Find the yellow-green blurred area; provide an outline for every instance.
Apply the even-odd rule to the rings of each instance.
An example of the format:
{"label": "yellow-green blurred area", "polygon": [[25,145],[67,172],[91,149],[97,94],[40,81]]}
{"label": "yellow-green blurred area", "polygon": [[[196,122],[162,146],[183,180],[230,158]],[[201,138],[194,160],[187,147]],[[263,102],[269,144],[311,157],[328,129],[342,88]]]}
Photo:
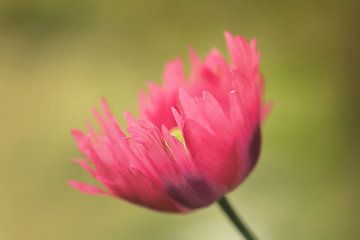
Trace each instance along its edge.
{"label": "yellow-green blurred area", "polygon": [[358,1],[147,1],[125,1],[65,0],[61,1],[1,0],[0,5],[0,198],[0,240],[62,240],[67,239],[108,240],[131,239],[181,240],[198,239],[215,240],[222,239],[233,240],[241,238],[216,205],[187,215],[164,214],[141,208],[113,198],[88,196],[71,189],[66,182],[69,178],[92,182],[86,172],[70,162],[71,158],[81,157],[70,134],[70,128],[84,129],[85,123],[92,119],[91,109],[97,106],[101,97],[105,96],[124,127],[122,112],[128,110],[137,114],[137,93],[146,87],[147,80],[161,81],[164,63],[178,56],[187,58],[188,47],[193,46],[203,57],[212,46],[226,52],[223,34],[225,30],[251,38],[257,38],[262,58],[261,64],[266,80],[266,98],[274,101],[274,108],[263,129],[263,146],[261,158],[254,172],[238,189],[229,195],[234,206],[245,218],[261,239],[360,239],[360,204],[359,77],[360,22]]}

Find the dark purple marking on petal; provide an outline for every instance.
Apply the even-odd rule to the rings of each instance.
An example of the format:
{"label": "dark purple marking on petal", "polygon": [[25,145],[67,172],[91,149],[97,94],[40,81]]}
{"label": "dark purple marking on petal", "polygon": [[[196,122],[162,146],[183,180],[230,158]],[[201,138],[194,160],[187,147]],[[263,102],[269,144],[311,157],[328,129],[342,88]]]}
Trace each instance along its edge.
{"label": "dark purple marking on petal", "polygon": [[209,182],[202,177],[189,175],[184,177],[184,181],[179,182],[175,183],[171,182],[166,183],[166,190],[170,196],[177,202],[183,206],[192,209],[202,207],[207,205],[211,203],[215,200],[215,192]]}
{"label": "dark purple marking on petal", "polygon": [[260,153],[261,143],[261,131],[259,126],[257,126],[254,131],[250,140],[248,151],[250,163],[249,161],[249,170],[252,170],[255,166],[259,157]]}

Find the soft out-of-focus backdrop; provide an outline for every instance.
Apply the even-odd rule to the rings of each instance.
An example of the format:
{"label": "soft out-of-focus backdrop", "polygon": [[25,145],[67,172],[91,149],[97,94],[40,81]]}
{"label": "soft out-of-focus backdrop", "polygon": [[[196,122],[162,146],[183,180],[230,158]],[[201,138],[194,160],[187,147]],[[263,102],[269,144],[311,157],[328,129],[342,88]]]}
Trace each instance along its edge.
{"label": "soft out-of-focus backdrop", "polygon": [[164,63],[177,56],[186,57],[188,47],[193,46],[203,57],[209,48],[216,46],[225,51],[223,32],[228,30],[234,33],[257,38],[262,56],[262,67],[266,80],[267,99],[275,101],[275,107],[264,128],[264,142],[261,160],[250,178],[229,196],[235,207],[240,211],[262,239],[359,239],[360,233],[359,226],[359,175],[359,96],[359,4],[355,1],[164,1],[127,1],[67,0],[57,1],[1,0],[0,5],[0,150],[0,240],[79,239],[104,239],[108,240],[129,239],[170,239],[175,240],[198,239],[239,239],[235,231],[216,206],[186,215],[173,215],[157,213],[110,198],[86,196],[68,187],[66,181],[70,178],[89,180],[87,174],[68,160],[80,156],[69,133],[70,128],[82,128],[87,120],[91,118],[90,109],[97,104],[101,96],[105,96],[122,123],[122,111],[129,110],[136,113],[137,92],[144,88],[147,80],[161,81]]}

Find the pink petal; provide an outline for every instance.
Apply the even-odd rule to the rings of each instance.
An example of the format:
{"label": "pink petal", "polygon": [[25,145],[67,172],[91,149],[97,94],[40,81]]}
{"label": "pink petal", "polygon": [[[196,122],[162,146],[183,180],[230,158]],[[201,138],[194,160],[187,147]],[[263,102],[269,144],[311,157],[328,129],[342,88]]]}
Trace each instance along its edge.
{"label": "pink petal", "polygon": [[229,188],[233,185],[233,181],[235,180],[235,175],[238,170],[236,167],[236,163],[233,155],[233,147],[221,142],[221,139],[217,139],[215,135],[211,134],[208,130],[204,128],[198,123],[191,119],[185,120],[184,129],[184,136],[186,144],[190,152],[194,162],[197,167],[200,168],[202,173],[215,184],[220,184],[216,187]]}
{"label": "pink petal", "polygon": [[181,60],[179,59],[175,59],[167,64],[164,73],[164,80],[165,86],[164,90],[168,89],[173,91],[171,91],[170,91],[166,94],[169,98],[173,97],[172,94],[175,94],[172,92],[177,90],[181,83],[182,84],[185,79],[183,64]]}
{"label": "pink petal", "polygon": [[69,180],[68,183],[70,186],[84,193],[94,195],[106,195],[107,193],[103,190],[98,187],[91,185],[76,181],[77,180]]}
{"label": "pink petal", "polygon": [[86,149],[86,146],[88,142],[88,136],[79,130],[75,129],[72,129],[71,132],[76,141],[78,148],[82,151],[85,147]]}
{"label": "pink petal", "polygon": [[91,167],[89,165],[86,160],[82,160],[77,159],[73,160],[73,162],[81,166],[84,170],[88,171],[91,175],[95,177],[96,173],[96,171]]}
{"label": "pink petal", "polygon": [[273,107],[274,103],[273,102],[269,102],[267,103],[262,107],[261,112],[261,122],[264,122],[267,118],[272,110],[274,106]]}

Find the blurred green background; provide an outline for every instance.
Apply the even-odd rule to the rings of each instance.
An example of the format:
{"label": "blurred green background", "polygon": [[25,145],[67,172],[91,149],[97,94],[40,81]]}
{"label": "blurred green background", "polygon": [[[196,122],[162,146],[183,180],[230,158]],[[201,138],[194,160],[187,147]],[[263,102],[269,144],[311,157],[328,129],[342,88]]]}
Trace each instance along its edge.
{"label": "blurred green background", "polygon": [[181,240],[196,239],[216,240],[221,239],[234,240],[240,237],[216,206],[185,215],[161,214],[106,197],[91,197],[80,193],[67,186],[66,181],[71,178],[89,180],[87,174],[68,160],[80,156],[68,131],[72,128],[83,128],[85,121],[91,119],[90,109],[97,105],[101,96],[105,96],[122,123],[122,111],[129,110],[136,113],[137,92],[144,88],[147,80],[161,81],[164,63],[177,56],[186,57],[188,47],[193,46],[203,57],[212,46],[225,51],[223,32],[228,30],[234,33],[257,38],[262,56],[261,64],[266,80],[266,96],[276,104],[264,127],[264,143],[260,162],[250,178],[239,188],[229,196],[233,204],[262,239],[359,239],[360,188],[359,105],[359,60],[359,1],[164,1],[121,1],[69,0],[57,1],[1,0],[0,5],[0,139],[0,240],[79,239],[104,239],[108,240],[131,239]]}

